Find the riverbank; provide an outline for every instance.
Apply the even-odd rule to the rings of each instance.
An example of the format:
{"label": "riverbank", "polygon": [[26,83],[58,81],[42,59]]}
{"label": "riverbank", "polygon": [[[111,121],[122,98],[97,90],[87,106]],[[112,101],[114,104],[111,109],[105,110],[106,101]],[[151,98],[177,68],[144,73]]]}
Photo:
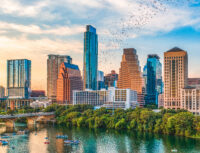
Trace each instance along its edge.
{"label": "riverbank", "polygon": [[133,110],[132,109],[126,110],[118,109],[113,112],[112,110],[108,110],[104,108],[94,110],[92,106],[86,105],[82,105],[68,106],[68,107],[56,105],[55,104],[46,108],[45,111],[55,111],[57,123],[59,125],[63,125],[67,127],[79,127],[92,129],[97,128],[105,129],[126,130],[132,130],[140,132],[144,132],[162,134],[175,135],[188,137],[195,138],[200,138],[200,116],[195,116],[189,112],[182,110],[174,111],[176,110],[166,110],[164,109],[157,113],[152,111],[151,109],[143,108],[137,108]]}

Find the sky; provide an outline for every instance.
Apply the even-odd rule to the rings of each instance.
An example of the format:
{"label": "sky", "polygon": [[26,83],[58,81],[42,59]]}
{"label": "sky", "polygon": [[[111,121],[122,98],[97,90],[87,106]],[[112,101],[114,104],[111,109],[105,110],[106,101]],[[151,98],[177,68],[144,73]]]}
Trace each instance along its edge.
{"label": "sky", "polygon": [[200,77],[200,0],[91,0],[14,0],[0,0],[0,85],[6,86],[6,75],[7,77],[6,63],[8,59],[30,59],[32,62],[32,89],[41,89],[46,90],[47,72],[47,54],[53,54],[70,55],[73,60],[73,64],[77,64],[82,71],[83,67],[83,34],[85,30],[85,26],[89,24],[94,26],[97,30],[99,42],[99,70],[102,70],[107,75],[113,68],[117,73],[119,70],[123,48],[136,48],[142,71],[145,64],[148,54],[158,54],[163,62],[163,53],[175,46],[187,51],[189,56],[189,77]]}

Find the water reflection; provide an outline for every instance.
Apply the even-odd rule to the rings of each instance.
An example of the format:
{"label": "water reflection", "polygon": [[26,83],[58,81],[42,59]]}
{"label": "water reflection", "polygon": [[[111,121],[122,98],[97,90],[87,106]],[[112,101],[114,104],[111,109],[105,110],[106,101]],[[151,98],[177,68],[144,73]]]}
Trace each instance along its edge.
{"label": "water reflection", "polygon": [[[163,135],[156,135],[144,133],[129,132],[105,131],[99,130],[77,129],[70,129],[62,127],[51,127],[40,125],[29,127],[25,125],[18,125],[13,129],[8,128],[3,125],[0,125],[0,133],[11,133],[16,132],[19,130],[29,129],[30,133],[26,136],[14,136],[8,140],[9,142],[9,146],[0,146],[0,153],[157,153],[169,153],[172,149],[176,148],[180,153],[195,152],[193,153],[200,152],[200,140],[195,139],[191,139],[183,137],[179,137]],[[56,139],[56,135],[68,135],[70,140],[80,140],[80,144],[72,146],[73,145],[65,145],[63,139]],[[45,144],[45,137],[48,137],[50,144]]]}

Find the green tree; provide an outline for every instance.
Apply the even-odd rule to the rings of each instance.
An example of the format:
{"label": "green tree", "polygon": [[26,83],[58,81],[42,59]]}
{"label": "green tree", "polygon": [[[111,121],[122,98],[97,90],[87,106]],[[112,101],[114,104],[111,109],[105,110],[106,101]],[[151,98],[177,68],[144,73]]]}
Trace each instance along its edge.
{"label": "green tree", "polygon": [[127,127],[127,125],[125,119],[124,118],[122,119],[116,123],[115,128],[115,129],[120,130],[128,128]]}

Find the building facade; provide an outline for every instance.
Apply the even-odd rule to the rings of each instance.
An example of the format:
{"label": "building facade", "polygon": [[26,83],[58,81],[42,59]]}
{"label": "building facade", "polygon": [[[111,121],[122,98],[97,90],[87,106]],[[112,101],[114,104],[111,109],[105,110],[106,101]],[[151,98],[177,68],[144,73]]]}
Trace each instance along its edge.
{"label": "building facade", "polygon": [[164,53],[164,108],[169,109],[180,109],[181,107],[181,89],[187,86],[188,74],[188,57],[187,52],[179,48],[176,47]]}
{"label": "building facade", "polygon": [[45,90],[32,90],[30,96],[31,97],[45,97]]}
{"label": "building facade", "polygon": [[26,59],[21,59],[17,60],[8,60],[7,63],[7,90],[8,98],[25,98],[25,99],[29,97],[29,93],[31,86],[31,61]]}
{"label": "building facade", "polygon": [[188,78],[188,86],[195,87],[196,88],[200,88],[200,78]]}
{"label": "building facade", "polygon": [[191,112],[196,115],[200,115],[200,88],[191,87],[187,86],[189,87],[185,87],[184,89],[181,89],[181,109],[184,109],[189,111],[190,112]]}
{"label": "building facade", "polygon": [[96,29],[90,25],[87,25],[86,27],[86,31],[84,34],[84,46],[83,71],[83,85],[84,89],[88,89],[97,90],[98,88],[97,80],[98,66],[98,37],[96,33]]}
{"label": "building facade", "polygon": [[144,106],[144,98],[142,98],[143,96],[143,79],[140,66],[139,64],[138,57],[134,48],[130,48],[128,49],[124,49],[123,55],[122,58],[121,66],[119,70],[119,77],[117,83],[117,87],[121,89],[125,89],[129,88],[132,90],[137,91],[137,94],[140,95],[141,98],[138,99],[138,102],[142,108],[143,104]]}
{"label": "building facade", "polygon": [[137,98],[137,92],[130,89],[119,89],[112,87],[107,90],[103,89],[104,90],[92,90],[78,91],[74,91],[73,94],[73,103],[74,105],[79,104],[88,104],[90,105],[104,107],[109,109],[118,108],[126,109],[131,108],[136,108],[137,105],[138,107]]}
{"label": "building facade", "polygon": [[98,90],[100,90],[104,88],[105,88],[104,79],[104,72],[102,71],[98,71],[98,78],[97,76],[98,80]]}
{"label": "building facade", "polygon": [[159,94],[158,97],[158,108],[163,107],[164,107],[164,94],[162,93],[163,94]]}
{"label": "building facade", "polygon": [[30,107],[30,105],[33,100],[31,99],[18,99],[14,98],[16,99],[9,98],[11,99],[7,99],[7,108],[11,110],[14,110],[22,108]]}
{"label": "building facade", "polygon": [[117,87],[118,74],[113,70],[112,69],[111,73],[108,74],[104,77],[104,81],[105,87],[107,89],[110,87]]}
{"label": "building facade", "polygon": [[83,88],[83,83],[81,75],[81,73],[78,66],[76,65],[63,62],[60,67],[60,69],[57,81],[57,103],[62,104],[69,104],[67,105],[73,104],[73,90],[82,90]]}
{"label": "building facade", "polygon": [[5,98],[5,88],[2,86],[0,86],[0,98]]}
{"label": "building facade", "polygon": [[70,56],[64,55],[56,55],[50,54],[49,56],[48,54],[47,67],[47,97],[54,102],[56,101],[57,93],[57,82],[59,71],[59,70],[61,63],[66,62],[71,64],[72,62],[72,58]]}
{"label": "building facade", "polygon": [[160,57],[158,55],[154,54],[150,55],[148,55],[147,62],[145,66],[144,67],[143,72],[143,76],[145,84],[145,104],[154,104],[158,105],[158,95],[163,93],[163,89],[162,74],[162,64],[160,62]]}

